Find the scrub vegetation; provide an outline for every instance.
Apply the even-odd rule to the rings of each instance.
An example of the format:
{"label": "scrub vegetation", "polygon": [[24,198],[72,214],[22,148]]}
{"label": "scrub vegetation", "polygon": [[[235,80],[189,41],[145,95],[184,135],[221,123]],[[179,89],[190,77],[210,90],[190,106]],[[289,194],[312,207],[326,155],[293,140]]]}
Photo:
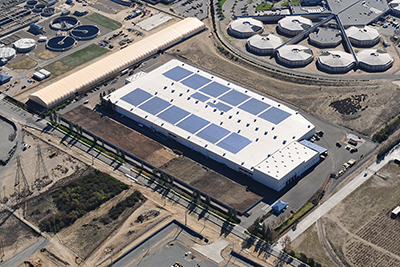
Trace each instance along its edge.
{"label": "scrub vegetation", "polygon": [[111,30],[115,30],[121,27],[122,25],[121,23],[106,17],[97,13],[93,13],[91,14],[86,16],[85,18],[98,24],[102,26]]}

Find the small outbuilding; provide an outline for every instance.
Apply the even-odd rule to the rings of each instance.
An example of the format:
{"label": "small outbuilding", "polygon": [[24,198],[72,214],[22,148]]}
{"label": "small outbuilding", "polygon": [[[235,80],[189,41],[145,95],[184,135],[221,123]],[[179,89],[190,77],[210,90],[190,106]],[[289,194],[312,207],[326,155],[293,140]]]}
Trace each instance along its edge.
{"label": "small outbuilding", "polygon": [[303,67],[307,65],[312,62],[314,57],[311,49],[307,47],[300,45],[286,45],[276,50],[277,61],[281,64],[285,65],[289,67]]}
{"label": "small outbuilding", "polygon": [[361,47],[371,47],[375,45],[380,41],[380,37],[379,32],[375,29],[371,27],[367,26],[361,27],[350,26],[346,31],[346,33],[351,43],[356,46]]}
{"label": "small outbuilding", "polygon": [[0,72],[0,84],[3,84],[9,82],[11,79],[13,77],[3,72]]}
{"label": "small outbuilding", "polygon": [[35,72],[33,75],[33,78],[38,81],[41,81],[47,77],[43,74],[39,72]]}
{"label": "small outbuilding", "polygon": [[359,67],[364,70],[366,71],[375,72],[380,72],[385,71],[390,68],[393,64],[393,59],[390,54],[384,51],[379,50],[375,49],[365,49],[356,54],[359,62]]}
{"label": "small outbuilding", "polygon": [[280,32],[286,35],[293,36],[295,36],[308,29],[313,26],[311,20],[300,16],[288,16],[278,21],[278,28]]}
{"label": "small outbuilding", "polygon": [[339,50],[334,50],[332,51],[327,51],[323,53],[318,57],[318,62],[317,60],[318,67],[324,71],[332,73],[345,73],[352,69],[355,65],[355,61],[353,55]]}
{"label": "small outbuilding", "polygon": [[272,206],[272,208],[273,212],[277,213],[281,213],[283,211],[287,208],[289,204],[281,200],[279,200],[276,204]]}
{"label": "small outbuilding", "polygon": [[278,47],[283,43],[281,37],[272,34],[268,34],[262,35],[256,34],[248,39],[247,42],[247,49],[251,52],[260,55],[269,55],[274,53],[274,49]]}
{"label": "small outbuilding", "polygon": [[335,29],[322,27],[318,27],[316,31],[309,34],[309,43],[317,47],[326,48],[332,48],[337,46],[342,42],[342,38],[341,33],[339,30]]}
{"label": "small outbuilding", "polygon": [[227,30],[228,34],[237,38],[247,38],[252,36],[255,34],[261,34],[263,31],[263,24],[261,21],[251,18],[239,18],[231,22]]}

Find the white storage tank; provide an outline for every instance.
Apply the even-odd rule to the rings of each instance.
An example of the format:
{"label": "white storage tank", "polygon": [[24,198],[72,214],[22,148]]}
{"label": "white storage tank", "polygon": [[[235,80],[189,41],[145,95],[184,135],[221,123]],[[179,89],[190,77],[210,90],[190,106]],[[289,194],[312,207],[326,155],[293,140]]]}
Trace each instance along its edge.
{"label": "white storage tank", "polygon": [[318,58],[318,62],[317,60],[318,67],[327,72],[334,73],[343,73],[347,72],[354,67],[355,63],[355,61],[353,55],[339,50],[332,50],[334,51],[329,51],[322,53]]}
{"label": "white storage tank", "polygon": [[300,16],[288,16],[278,21],[278,28],[280,32],[286,35],[293,36],[295,36],[308,29],[313,26],[311,20]]}
{"label": "white storage tank", "polygon": [[6,59],[7,61],[12,59],[16,54],[16,50],[12,48],[8,47],[1,47],[0,50],[0,59]]}
{"label": "white storage tank", "polygon": [[36,43],[34,39],[28,38],[22,38],[13,43],[15,49],[20,53],[25,53],[30,51],[36,47]]}
{"label": "white storage tank", "polygon": [[356,46],[363,47],[371,47],[378,43],[380,41],[380,37],[379,32],[375,29],[368,26],[360,27],[362,28],[353,26],[352,27],[347,28],[346,33],[351,43]]}
{"label": "white storage tank", "polygon": [[46,37],[48,36],[41,36],[40,38],[39,36],[38,42],[46,42],[48,38]]}
{"label": "white storage tank", "polygon": [[380,72],[385,71],[390,68],[393,64],[393,59],[389,53],[380,50],[374,49],[365,49],[356,54],[359,62],[359,67],[364,70],[366,71],[375,72]]}
{"label": "white storage tank", "polygon": [[300,45],[285,45],[277,50],[276,54],[277,58],[277,60],[279,63],[289,67],[303,67],[307,65],[312,62],[314,57],[311,49],[307,47]]}
{"label": "white storage tank", "polygon": [[247,38],[254,35],[255,34],[261,34],[263,31],[263,24],[261,21],[251,18],[239,18],[231,22],[227,30],[228,34],[237,38]]}
{"label": "white storage tank", "polygon": [[271,34],[265,34],[261,35],[257,34],[248,39],[247,42],[247,48],[250,52],[261,55],[265,55],[272,54],[274,53],[274,49],[278,47],[283,43],[282,39],[278,36]]}

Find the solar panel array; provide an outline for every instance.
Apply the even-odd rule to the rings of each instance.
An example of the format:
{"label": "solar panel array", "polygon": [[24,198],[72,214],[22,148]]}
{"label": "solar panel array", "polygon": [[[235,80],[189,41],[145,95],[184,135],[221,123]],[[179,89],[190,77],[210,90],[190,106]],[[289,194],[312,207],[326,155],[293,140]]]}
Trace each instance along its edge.
{"label": "solar panel array", "polygon": [[[144,90],[137,88],[120,99],[171,124],[176,126],[208,142],[216,145],[234,154],[237,153],[251,143],[252,141],[238,133],[232,132],[205,119],[200,117],[172,104],[172,100],[169,102],[155,95],[152,95]],[[221,112],[227,112],[235,107],[274,124],[278,124],[289,117],[291,114],[278,108],[240,92],[203,76],[199,72],[195,73],[179,66],[177,66],[163,73],[164,76],[172,80],[195,90],[197,90],[189,96],[208,105]]]}

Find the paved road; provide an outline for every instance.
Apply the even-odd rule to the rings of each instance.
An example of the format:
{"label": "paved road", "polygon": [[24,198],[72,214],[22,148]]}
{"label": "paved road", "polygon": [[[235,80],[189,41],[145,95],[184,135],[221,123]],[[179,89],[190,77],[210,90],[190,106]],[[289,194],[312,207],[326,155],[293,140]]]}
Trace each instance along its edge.
{"label": "paved road", "polygon": [[400,145],[398,145],[393,149],[391,150],[387,156],[383,159],[374,163],[361,173],[355,178],[315,210],[297,225],[296,229],[291,231],[284,236],[273,246],[280,250],[282,249],[280,241],[287,236],[288,236],[293,240],[301,234],[320,218],[328,212],[341,201],[356,189],[390,161],[396,159],[400,159]]}
{"label": "paved road", "polygon": [[26,249],[19,253],[9,260],[5,262],[0,265],[2,267],[14,267],[16,266],[35,253],[50,243],[50,241],[49,240],[42,237],[40,237],[37,242],[36,242],[30,246]]}

